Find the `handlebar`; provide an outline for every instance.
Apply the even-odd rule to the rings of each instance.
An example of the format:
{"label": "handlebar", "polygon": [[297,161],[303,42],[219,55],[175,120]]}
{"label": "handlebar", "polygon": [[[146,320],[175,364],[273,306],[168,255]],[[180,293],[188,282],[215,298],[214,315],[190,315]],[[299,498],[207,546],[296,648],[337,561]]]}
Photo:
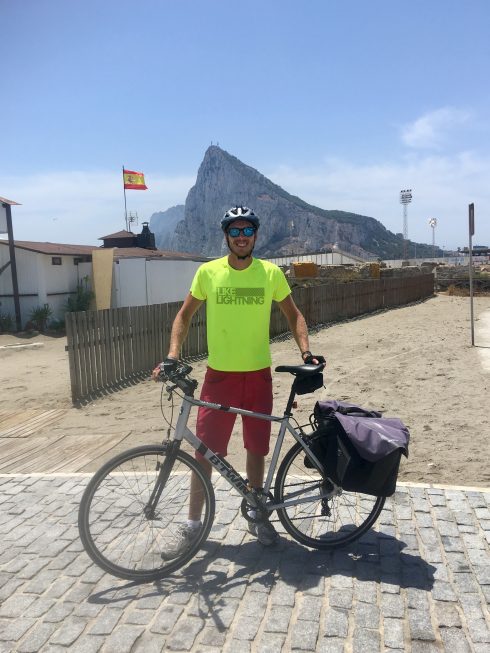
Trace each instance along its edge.
{"label": "handlebar", "polygon": [[177,368],[169,373],[166,373],[163,367],[163,362],[160,366],[160,371],[158,377],[160,381],[168,381],[174,384],[174,388],[177,387],[188,396],[193,396],[195,391],[198,386],[198,381],[189,377],[188,376],[193,369],[191,366],[179,361]]}
{"label": "handlebar", "polygon": [[[321,373],[326,366],[324,358],[317,364],[309,363],[297,366],[291,366],[283,365],[275,368],[275,372],[288,372],[296,377],[292,387],[290,400],[294,394],[304,394],[312,392],[323,385],[323,377]],[[187,376],[194,370],[191,366],[181,361],[175,361],[176,367],[169,370],[165,368],[165,362],[159,365],[160,370],[158,374],[158,380],[167,381],[175,385],[167,388],[171,392],[177,387],[188,396],[193,396],[198,386],[198,381]]]}

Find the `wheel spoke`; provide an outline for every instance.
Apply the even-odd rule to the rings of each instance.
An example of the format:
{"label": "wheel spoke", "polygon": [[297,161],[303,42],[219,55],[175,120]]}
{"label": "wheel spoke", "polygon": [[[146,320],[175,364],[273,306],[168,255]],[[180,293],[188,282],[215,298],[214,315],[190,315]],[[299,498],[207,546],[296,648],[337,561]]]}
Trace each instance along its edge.
{"label": "wheel spoke", "polygon": [[[148,446],[134,449],[115,458],[104,466],[94,477],[85,491],[80,507],[79,524],[81,539],[87,551],[94,561],[107,571],[123,578],[155,578],[160,577],[186,563],[195,553],[209,532],[214,514],[214,495],[210,482],[194,459],[184,452],[179,452],[155,509],[155,514],[149,517],[144,513],[166,454],[164,448],[157,446]],[[172,559],[162,558],[162,554],[174,547],[179,533],[179,527],[187,520],[191,478],[195,473],[201,484],[199,491],[204,496],[204,506],[201,529],[192,546],[176,554]]]}
{"label": "wheel spoke", "polygon": [[[275,487],[275,498],[278,503],[286,502],[286,506],[278,510],[279,517],[286,530],[297,540],[311,547],[320,548],[331,548],[346,544],[359,537],[373,525],[383,506],[384,498],[343,491],[335,491],[330,481],[321,477],[320,472],[315,468],[306,467],[304,463],[305,451],[297,442],[286,455],[278,471]],[[318,498],[324,487],[332,487],[332,492],[328,492],[328,497]],[[295,504],[295,499],[307,497],[311,496],[311,502]]]}

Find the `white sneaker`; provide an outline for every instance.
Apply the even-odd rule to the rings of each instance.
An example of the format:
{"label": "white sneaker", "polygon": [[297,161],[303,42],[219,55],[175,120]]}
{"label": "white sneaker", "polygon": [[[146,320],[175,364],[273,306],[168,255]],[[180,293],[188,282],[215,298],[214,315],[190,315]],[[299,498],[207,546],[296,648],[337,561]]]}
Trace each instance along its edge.
{"label": "white sneaker", "polygon": [[165,549],[160,555],[163,560],[171,560],[176,558],[185,553],[190,548],[201,532],[202,526],[194,527],[189,526],[186,522],[178,526],[174,541],[168,544]]}
{"label": "white sneaker", "polygon": [[248,529],[251,534],[257,537],[258,541],[265,546],[270,546],[276,543],[279,539],[279,535],[276,530],[274,526],[267,520],[260,522],[248,522]]}

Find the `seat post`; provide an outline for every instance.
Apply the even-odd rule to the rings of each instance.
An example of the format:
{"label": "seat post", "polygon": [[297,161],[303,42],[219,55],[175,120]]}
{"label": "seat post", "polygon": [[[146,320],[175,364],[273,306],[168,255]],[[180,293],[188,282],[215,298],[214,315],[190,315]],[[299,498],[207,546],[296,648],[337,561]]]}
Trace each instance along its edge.
{"label": "seat post", "polygon": [[291,389],[287,404],[285,410],[284,415],[288,417],[292,415],[291,411],[294,400],[296,393],[296,379],[294,379]]}

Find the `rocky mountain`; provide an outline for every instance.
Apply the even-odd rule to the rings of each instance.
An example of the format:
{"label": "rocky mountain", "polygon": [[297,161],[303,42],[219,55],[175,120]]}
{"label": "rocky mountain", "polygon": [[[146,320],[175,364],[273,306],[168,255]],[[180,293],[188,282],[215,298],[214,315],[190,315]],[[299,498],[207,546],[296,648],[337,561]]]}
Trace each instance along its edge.
{"label": "rocky mountain", "polygon": [[[363,257],[403,258],[403,238],[401,234],[393,234],[374,218],[338,210],[325,210],[308,204],[296,196],[291,195],[253,168],[245,164],[217,146],[210,146],[207,150],[198,172],[196,183],[190,190],[186,200],[183,218],[177,223],[173,232],[169,227],[171,221],[179,215],[182,207],[174,207],[165,212],[154,214],[151,219],[151,228],[155,232],[157,248],[198,253],[205,256],[219,256],[227,251],[219,223],[220,218],[229,207],[240,204],[252,207],[262,221],[255,252],[259,256],[276,256],[292,253],[304,253],[328,250],[335,244],[341,249]],[[432,256],[430,245],[417,245],[418,256]],[[413,252],[414,246],[410,243],[408,252]]]}
{"label": "rocky mountain", "polygon": [[164,211],[154,213],[150,218],[149,223],[150,230],[155,234],[155,240],[158,248],[163,249],[158,245],[168,237],[172,237],[176,227],[179,222],[184,219],[185,213],[185,205],[177,205]]}

